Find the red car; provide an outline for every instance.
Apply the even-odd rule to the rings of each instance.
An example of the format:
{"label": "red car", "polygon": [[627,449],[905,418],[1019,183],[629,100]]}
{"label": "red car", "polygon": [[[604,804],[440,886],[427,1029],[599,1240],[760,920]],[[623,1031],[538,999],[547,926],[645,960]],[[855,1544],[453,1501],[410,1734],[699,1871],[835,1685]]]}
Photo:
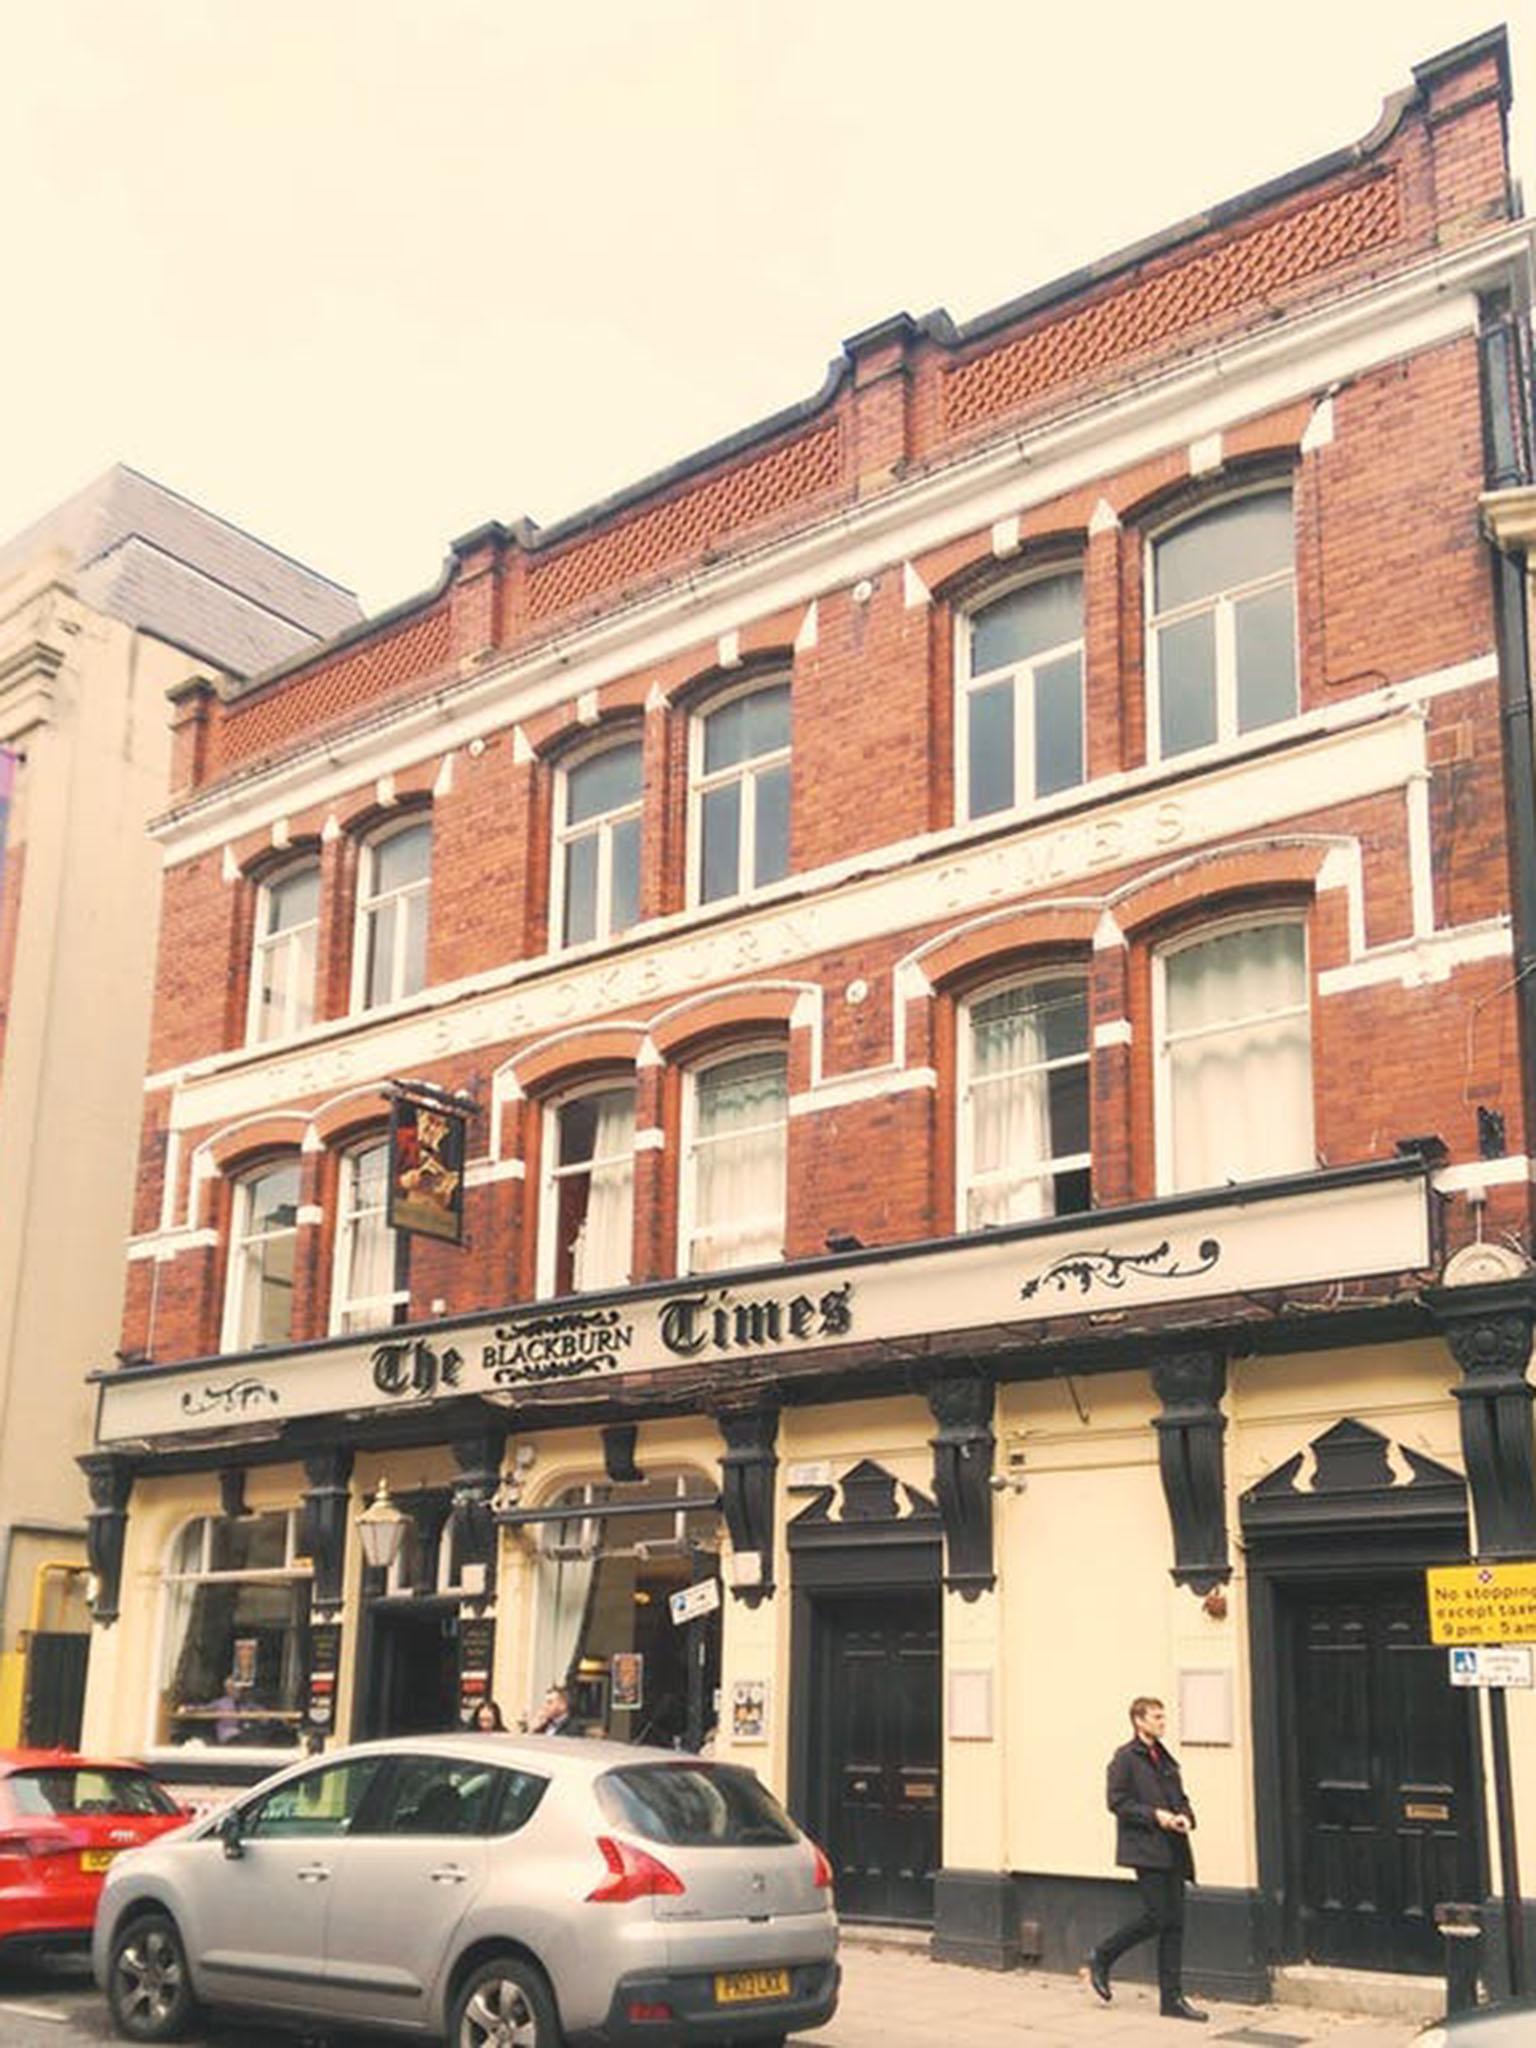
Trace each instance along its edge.
{"label": "red car", "polygon": [[184,1825],[190,1818],[142,1768],[131,1763],[89,1759],[65,1750],[0,1750],[0,1951],[78,1945],[89,1940],[103,1873],[117,1854]]}

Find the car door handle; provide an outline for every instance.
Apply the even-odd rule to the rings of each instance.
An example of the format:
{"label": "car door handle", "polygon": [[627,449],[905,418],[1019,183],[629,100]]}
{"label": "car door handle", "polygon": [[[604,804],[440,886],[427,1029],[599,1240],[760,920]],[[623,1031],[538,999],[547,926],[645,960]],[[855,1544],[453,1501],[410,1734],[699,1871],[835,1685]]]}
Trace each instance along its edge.
{"label": "car door handle", "polygon": [[319,1883],[328,1881],[331,1873],[328,1867],[320,1864],[300,1867],[295,1873],[297,1880],[305,1883]]}
{"label": "car door handle", "polygon": [[429,1873],[430,1881],[436,1884],[463,1884],[467,1878],[467,1873],[463,1868],[453,1865],[440,1866]]}

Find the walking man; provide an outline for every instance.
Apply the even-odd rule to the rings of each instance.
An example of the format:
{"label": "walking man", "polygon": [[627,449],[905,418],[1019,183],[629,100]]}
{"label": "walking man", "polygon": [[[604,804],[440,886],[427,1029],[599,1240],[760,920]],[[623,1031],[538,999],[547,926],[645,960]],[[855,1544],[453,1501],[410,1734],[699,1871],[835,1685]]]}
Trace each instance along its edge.
{"label": "walking man", "polygon": [[1139,1695],[1129,1707],[1133,1738],[1113,1753],[1106,1775],[1107,1804],[1117,1823],[1116,1862],[1134,1871],[1142,1910],[1093,1950],[1087,1963],[1092,1990],[1106,2003],[1112,1998],[1110,1972],[1119,1955],[1156,1934],[1161,2016],[1202,2023],[1209,2016],[1186,2001],[1181,1988],[1185,1885],[1195,1875],[1189,1838],[1196,1821],[1176,1761],[1163,1744],[1166,1716],[1162,1701]]}

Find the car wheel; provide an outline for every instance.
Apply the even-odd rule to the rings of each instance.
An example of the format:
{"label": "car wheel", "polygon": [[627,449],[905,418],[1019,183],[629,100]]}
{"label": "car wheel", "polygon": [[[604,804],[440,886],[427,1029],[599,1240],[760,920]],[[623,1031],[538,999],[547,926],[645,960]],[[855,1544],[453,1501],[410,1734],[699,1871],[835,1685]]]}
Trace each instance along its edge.
{"label": "car wheel", "polygon": [[549,1987],[538,1970],[518,1957],[509,1955],[492,1959],[475,1970],[461,1990],[455,2004],[450,2035],[451,2048],[559,2048],[560,2032]]}
{"label": "car wheel", "polygon": [[178,2040],[192,2018],[195,2006],[184,1947],[173,1919],[159,1911],[140,1915],[121,1928],[112,1943],[107,1990],[109,2008],[118,2033],[138,2042],[165,2042]]}

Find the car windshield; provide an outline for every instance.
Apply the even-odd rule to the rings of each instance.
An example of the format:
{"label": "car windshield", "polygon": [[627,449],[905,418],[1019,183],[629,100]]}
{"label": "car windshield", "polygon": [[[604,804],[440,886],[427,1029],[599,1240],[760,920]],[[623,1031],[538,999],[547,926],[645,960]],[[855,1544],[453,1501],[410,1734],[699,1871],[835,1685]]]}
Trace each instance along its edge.
{"label": "car windshield", "polygon": [[798,1840],[797,1831],[781,1807],[750,1771],[735,1766],[689,1763],[625,1766],[607,1773],[596,1782],[595,1791],[602,1811],[611,1822],[652,1840],[681,1847],[788,1845]]}
{"label": "car windshield", "polygon": [[8,1786],[18,1814],[29,1817],[105,1813],[147,1815],[166,1815],[178,1811],[175,1804],[146,1773],[126,1769],[83,1766],[57,1766],[17,1772],[9,1777]]}

